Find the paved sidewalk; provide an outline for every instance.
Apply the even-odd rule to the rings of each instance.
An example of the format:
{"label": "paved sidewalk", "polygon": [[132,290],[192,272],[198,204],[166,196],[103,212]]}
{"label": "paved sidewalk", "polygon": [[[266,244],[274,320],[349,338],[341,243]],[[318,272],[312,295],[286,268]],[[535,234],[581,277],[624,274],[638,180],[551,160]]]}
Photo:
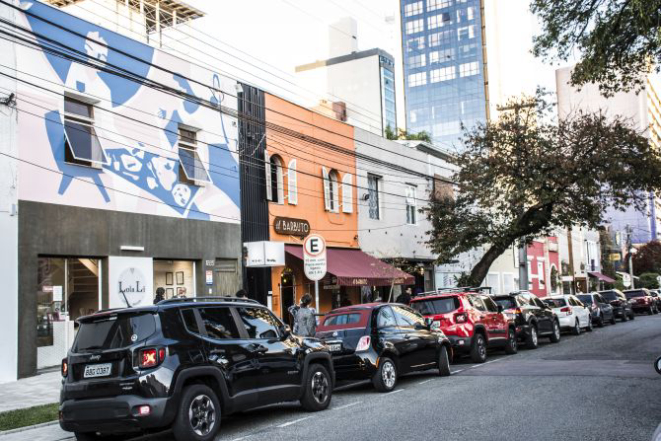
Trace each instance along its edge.
{"label": "paved sidewalk", "polygon": [[58,424],[54,424],[37,427],[26,428],[26,430],[7,433],[0,432],[0,440],[3,441],[52,441],[73,440],[74,438],[72,433],[61,430]]}
{"label": "paved sidewalk", "polygon": [[59,397],[61,382],[61,374],[57,371],[39,375],[14,382],[0,384],[0,412],[59,402]]}

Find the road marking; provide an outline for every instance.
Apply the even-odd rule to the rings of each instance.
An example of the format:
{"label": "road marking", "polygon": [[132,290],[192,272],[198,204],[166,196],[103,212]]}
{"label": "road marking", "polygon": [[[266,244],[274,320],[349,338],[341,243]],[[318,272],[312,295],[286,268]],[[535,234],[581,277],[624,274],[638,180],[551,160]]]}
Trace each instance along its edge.
{"label": "road marking", "polygon": [[456,374],[464,371],[466,369],[461,369],[453,371],[452,370],[451,374]]}
{"label": "road marking", "polygon": [[434,380],[435,379],[430,379],[417,383],[420,385],[421,385],[425,384]]}
{"label": "road marking", "polygon": [[291,421],[277,426],[278,428],[282,428],[287,427],[291,425],[295,424],[308,419],[312,417],[311,416],[307,416],[309,417],[306,417]]}
{"label": "road marking", "polygon": [[347,404],[337,407],[336,407],[331,410],[339,410],[351,407],[355,405],[363,403],[360,401],[356,401],[358,402],[355,402]]}

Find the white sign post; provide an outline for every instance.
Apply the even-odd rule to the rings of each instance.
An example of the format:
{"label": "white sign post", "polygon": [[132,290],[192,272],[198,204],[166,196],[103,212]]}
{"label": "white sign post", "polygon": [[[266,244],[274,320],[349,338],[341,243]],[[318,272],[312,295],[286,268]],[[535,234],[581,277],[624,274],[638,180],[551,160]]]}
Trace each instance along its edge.
{"label": "white sign post", "polygon": [[304,271],[307,278],[315,282],[315,305],[318,312],[320,308],[319,303],[319,286],[318,282],[325,277],[327,270],[326,244],[324,238],[319,235],[314,234],[307,236],[303,244],[304,264]]}

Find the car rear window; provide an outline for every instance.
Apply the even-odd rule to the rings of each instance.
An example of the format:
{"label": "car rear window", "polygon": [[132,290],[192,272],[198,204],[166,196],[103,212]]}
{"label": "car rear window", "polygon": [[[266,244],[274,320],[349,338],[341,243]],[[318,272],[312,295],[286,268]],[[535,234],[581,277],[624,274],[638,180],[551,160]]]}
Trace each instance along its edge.
{"label": "car rear window", "polygon": [[332,326],[349,325],[353,325],[359,323],[361,318],[361,314],[357,313],[348,313],[346,314],[341,314],[332,316],[326,318],[324,322],[324,326]]}
{"label": "car rear window", "polygon": [[330,312],[325,318],[321,326],[317,327],[317,331],[330,330],[337,330],[355,328],[366,328],[371,310],[355,310],[351,311],[336,313]]}
{"label": "car rear window", "polygon": [[513,309],[517,307],[517,305],[515,299],[511,297],[503,297],[501,298],[494,298],[493,300],[504,309]]}
{"label": "car rear window", "polygon": [[444,297],[446,298],[427,299],[414,301],[413,300],[409,306],[418,312],[423,315],[446,314],[458,309],[459,305],[459,301],[457,297]]}
{"label": "car rear window", "polygon": [[624,292],[625,296],[629,299],[639,297],[643,297],[647,295],[644,291],[640,290],[634,290],[630,291],[626,291]]}
{"label": "car rear window", "polygon": [[552,308],[559,308],[563,307],[567,305],[567,301],[564,299],[546,299],[542,300]]}
{"label": "car rear window", "polygon": [[86,320],[81,322],[77,335],[73,350],[76,352],[82,352],[94,350],[120,349],[131,345],[136,342],[142,341],[152,335],[156,329],[156,325],[153,313],[136,314],[125,314],[113,315]]}
{"label": "car rear window", "polygon": [[588,295],[581,295],[577,296],[579,300],[585,304],[593,304],[593,301],[592,296]]}
{"label": "car rear window", "polygon": [[616,292],[614,291],[601,291],[600,293],[605,299],[609,301],[618,300],[619,298]]}

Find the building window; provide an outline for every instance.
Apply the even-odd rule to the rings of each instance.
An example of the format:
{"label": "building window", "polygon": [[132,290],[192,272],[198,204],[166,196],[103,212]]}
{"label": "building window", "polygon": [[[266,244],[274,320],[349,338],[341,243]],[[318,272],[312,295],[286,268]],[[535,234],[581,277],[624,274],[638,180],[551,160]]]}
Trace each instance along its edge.
{"label": "building window", "polygon": [[288,203],[292,205],[297,205],[297,198],[298,194],[297,187],[297,159],[292,159],[289,163],[287,172],[288,176]]}
{"label": "building window", "polygon": [[432,64],[442,63],[455,60],[455,48],[447,48],[442,50],[434,51],[429,53],[429,63]]}
{"label": "building window", "polygon": [[432,16],[428,17],[428,29],[435,29],[447,25],[451,24],[451,17],[449,13],[445,12]]}
{"label": "building window", "polygon": [[405,16],[407,17],[415,15],[417,15],[423,12],[423,3],[422,1],[419,1],[408,4],[405,5]]}
{"label": "building window", "polygon": [[406,22],[406,34],[412,34],[422,32],[424,29],[424,20],[422,19],[415,19],[417,20],[413,20]]}
{"label": "building window", "polygon": [[423,85],[427,84],[426,77],[426,72],[421,72],[417,73],[411,74],[408,77],[408,86],[410,87],[414,87]]}
{"label": "building window", "polygon": [[539,285],[540,289],[545,285],[545,280],[544,263],[538,260],[537,265],[537,269]]}
{"label": "building window", "polygon": [[324,166],[322,168],[324,187],[324,198],[326,211],[335,212],[339,212],[339,176],[336,170],[332,170],[328,171]]}
{"label": "building window", "polygon": [[424,50],[425,46],[425,37],[413,37],[415,38],[411,38],[407,39],[407,52],[414,52],[422,50]]}
{"label": "building window", "polygon": [[198,185],[202,182],[211,182],[211,180],[197,150],[197,131],[187,128],[183,128],[179,126],[178,152],[180,163],[179,178],[180,182],[192,185]]}
{"label": "building window", "polygon": [[342,211],[345,213],[353,213],[353,175],[349,173],[345,173],[342,179]]}
{"label": "building window", "polygon": [[384,137],[386,128],[389,127],[394,131],[397,125],[396,118],[395,85],[394,78],[394,74],[392,70],[381,67],[381,73],[382,91],[381,95],[382,99],[382,110],[383,114],[382,117],[383,121]]}
{"label": "building window", "polygon": [[460,77],[465,77],[479,74],[480,70],[479,69],[479,63],[477,62],[472,62],[468,63],[465,63],[460,65]]}
{"label": "building window", "polygon": [[380,197],[379,193],[380,189],[380,182],[381,178],[379,176],[368,174],[368,195],[369,217],[370,219],[379,220],[380,218]]}
{"label": "building window", "polygon": [[283,161],[278,155],[270,156],[266,153],[268,160],[265,164],[266,173],[267,199],[278,204],[284,204],[284,184]]}
{"label": "building window", "polygon": [[94,125],[94,118],[93,105],[67,97],[65,97],[64,106],[65,162],[72,164],[94,167],[98,167],[108,163],[107,158],[99,141]]}
{"label": "building window", "polygon": [[469,25],[471,26],[461,27],[457,29],[457,33],[458,41],[464,41],[466,40],[475,38],[475,29],[474,25]]}
{"label": "building window", "polygon": [[452,31],[450,30],[434,33],[429,35],[429,47],[446,46],[450,45],[452,42]]}
{"label": "building window", "polygon": [[452,0],[428,0],[428,11],[432,11],[448,7],[452,4]]}
{"label": "building window", "polygon": [[455,66],[445,67],[446,68],[435,69],[430,71],[430,82],[433,83],[456,79]]}
{"label": "building window", "polygon": [[406,208],[407,224],[413,225],[417,225],[417,208],[416,195],[417,187],[413,185],[407,185],[406,190]]}
{"label": "building window", "polygon": [[408,62],[409,68],[415,68],[424,67],[426,64],[426,55],[424,54],[419,54],[421,55],[411,56],[408,58]]}

